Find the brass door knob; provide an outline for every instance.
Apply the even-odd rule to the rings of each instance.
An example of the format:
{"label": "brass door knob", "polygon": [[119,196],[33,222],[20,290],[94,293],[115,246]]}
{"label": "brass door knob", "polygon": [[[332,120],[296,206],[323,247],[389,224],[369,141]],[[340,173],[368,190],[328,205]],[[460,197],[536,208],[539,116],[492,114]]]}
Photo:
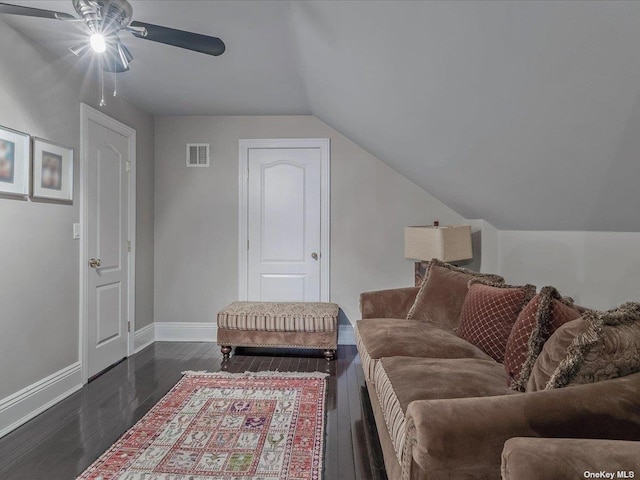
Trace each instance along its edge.
{"label": "brass door knob", "polygon": [[312,259],[317,260],[318,260],[318,254],[315,252],[314,251],[311,255]]}
{"label": "brass door knob", "polygon": [[91,258],[89,261],[89,266],[92,268],[97,268],[101,266],[101,261],[102,260],[98,259]]}

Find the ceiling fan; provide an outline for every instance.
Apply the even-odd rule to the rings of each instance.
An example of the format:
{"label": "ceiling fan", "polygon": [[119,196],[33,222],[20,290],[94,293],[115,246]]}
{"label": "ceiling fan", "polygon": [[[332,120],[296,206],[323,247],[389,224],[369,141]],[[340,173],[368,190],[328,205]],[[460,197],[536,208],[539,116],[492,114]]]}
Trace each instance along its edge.
{"label": "ceiling fan", "polygon": [[105,61],[101,62],[103,70],[117,73],[129,70],[129,65],[134,58],[126,46],[122,44],[118,34],[122,31],[127,31],[135,37],[215,56],[221,55],[225,50],[225,44],[220,38],[184,31],[132,20],[133,8],[127,0],[71,0],[78,17],[66,13],[10,4],[0,2],[0,14],[18,15],[85,23],[88,29],[87,41],[70,48],[71,52],[79,56],[92,49],[96,52],[105,54]]}

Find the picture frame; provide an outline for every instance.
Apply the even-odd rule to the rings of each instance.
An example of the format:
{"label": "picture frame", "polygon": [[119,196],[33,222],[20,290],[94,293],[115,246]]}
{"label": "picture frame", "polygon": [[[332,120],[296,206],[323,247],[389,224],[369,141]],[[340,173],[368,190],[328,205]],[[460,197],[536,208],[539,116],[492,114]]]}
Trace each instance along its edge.
{"label": "picture frame", "polygon": [[67,202],[73,202],[73,162],[74,152],[73,148],[66,147],[37,137],[33,137],[32,190],[32,198],[37,199],[43,199]]}
{"label": "picture frame", "polygon": [[31,144],[29,135],[25,133],[2,126],[0,126],[0,195],[17,196],[29,196]]}

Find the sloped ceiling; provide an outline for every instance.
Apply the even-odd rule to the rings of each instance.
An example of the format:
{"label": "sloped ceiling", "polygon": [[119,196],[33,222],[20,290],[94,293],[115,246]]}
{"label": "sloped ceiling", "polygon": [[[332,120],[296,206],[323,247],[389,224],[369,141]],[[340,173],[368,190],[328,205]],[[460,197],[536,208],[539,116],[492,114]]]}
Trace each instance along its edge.
{"label": "sloped ceiling", "polygon": [[[229,48],[222,57],[212,58],[131,38],[124,40],[136,56],[131,71],[121,76],[120,89],[133,102],[154,114],[314,114],[468,218],[484,218],[500,229],[640,231],[640,35],[640,2],[487,2],[388,2],[376,1],[279,2],[133,1],[136,19],[222,37]],[[40,19],[10,18],[9,22],[26,35],[64,56],[78,27]],[[15,3],[72,12],[68,1],[24,1]]]}

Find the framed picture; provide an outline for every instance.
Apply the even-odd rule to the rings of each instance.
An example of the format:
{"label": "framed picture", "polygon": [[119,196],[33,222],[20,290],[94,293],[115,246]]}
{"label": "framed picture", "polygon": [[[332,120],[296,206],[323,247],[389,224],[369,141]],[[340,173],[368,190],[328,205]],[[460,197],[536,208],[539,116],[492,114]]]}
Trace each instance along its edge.
{"label": "framed picture", "polygon": [[18,195],[27,196],[29,192],[30,164],[30,138],[27,134],[0,126],[0,194]]}
{"label": "framed picture", "polygon": [[32,194],[33,198],[67,201],[73,202],[73,149],[66,147],[38,138],[34,137],[33,142],[33,185]]}

